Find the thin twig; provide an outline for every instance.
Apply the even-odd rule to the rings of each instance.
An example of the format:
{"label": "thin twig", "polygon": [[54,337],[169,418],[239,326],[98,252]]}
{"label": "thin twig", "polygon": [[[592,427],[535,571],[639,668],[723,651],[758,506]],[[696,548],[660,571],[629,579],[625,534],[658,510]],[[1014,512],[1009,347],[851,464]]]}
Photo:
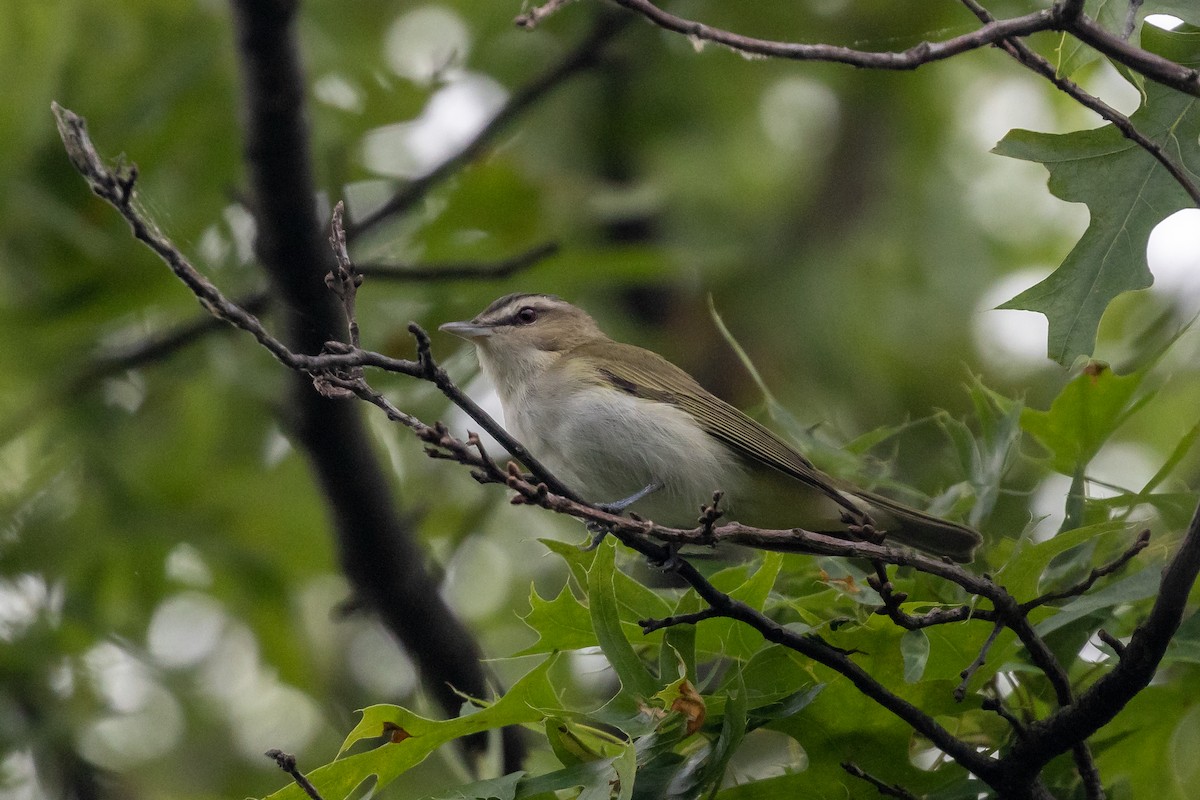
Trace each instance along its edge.
{"label": "thin twig", "polygon": [[1005,626],[1002,622],[997,622],[982,646],[977,656],[969,666],[960,672],[961,683],[954,690],[953,695],[956,701],[961,702],[965,697],[970,679],[985,663],[988,652]]}
{"label": "thin twig", "polygon": [[874,786],[882,796],[897,798],[901,800],[918,800],[917,796],[897,784],[889,784],[867,772],[853,762],[841,762],[841,767],[850,775],[865,781]]}
{"label": "thin twig", "polygon": [[1137,19],[1137,15],[1143,4],[1143,0],[1129,0],[1129,4],[1124,25],[1120,37],[1127,42],[1131,38],[1136,26]]}
{"label": "thin twig", "polygon": [[874,613],[888,616],[895,624],[907,630],[916,630],[943,624],[950,624],[971,619],[993,622],[997,619],[994,610],[977,608],[973,605],[965,604],[948,608],[934,608],[924,614],[916,615],[909,614],[900,607],[909,597],[905,592],[896,592],[894,586],[888,577],[886,563],[879,561],[872,562],[876,574],[867,576],[867,584],[880,595],[882,604]]}
{"label": "thin twig", "polygon": [[642,629],[645,635],[664,628],[685,624],[693,624],[720,616],[716,610],[710,607],[699,611],[671,616],[659,619],[650,618],[639,620],[638,624]]}
{"label": "thin twig", "polygon": [[331,231],[329,240],[335,259],[336,265],[325,277],[326,285],[342,302],[348,324],[349,341],[352,348],[358,349],[360,345],[360,334],[355,310],[357,291],[364,279],[349,256],[343,222],[344,204],[340,199],[334,207],[331,220]]}
{"label": "thin twig", "polygon": [[274,760],[281,769],[291,775],[293,779],[305,792],[313,800],[323,800],[322,796],[308,778],[298,770],[296,757],[277,749],[266,750],[265,756]]}
{"label": "thin twig", "polygon": [[892,70],[910,70],[972,50],[989,46],[1004,39],[1053,29],[1057,23],[1054,10],[1047,9],[1010,19],[990,23],[972,32],[938,42],[925,41],[899,52],[864,51],[836,45],[782,42],[751,37],[716,28],[666,12],[648,0],[614,0],[618,4],[637,13],[661,28],[684,35],[697,42],[711,42],[748,55],[806,61],[834,62],[865,68]]}
{"label": "thin twig", "polygon": [[1079,596],[1087,592],[1100,578],[1108,576],[1118,571],[1141,552],[1148,547],[1150,539],[1150,531],[1147,529],[1138,534],[1133,544],[1114,560],[1108,563],[1092,569],[1087,577],[1075,584],[1065,589],[1048,593],[1021,604],[1022,609],[1027,612],[1042,605],[1064,599]]}

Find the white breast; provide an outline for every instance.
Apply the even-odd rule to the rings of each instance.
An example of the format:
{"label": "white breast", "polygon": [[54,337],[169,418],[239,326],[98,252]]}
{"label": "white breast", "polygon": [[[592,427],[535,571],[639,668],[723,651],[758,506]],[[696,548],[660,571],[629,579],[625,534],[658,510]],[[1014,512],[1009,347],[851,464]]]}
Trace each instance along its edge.
{"label": "white breast", "polygon": [[500,392],[507,428],[568,485],[590,501],[602,503],[620,500],[657,481],[664,487],[633,506],[633,510],[659,523],[686,526],[694,525],[701,505],[709,502],[715,489],[735,494],[744,474],[737,460],[726,447],[703,431],[689,414],[671,405],[635,397],[603,386],[567,391],[562,379],[544,375],[540,380]]}

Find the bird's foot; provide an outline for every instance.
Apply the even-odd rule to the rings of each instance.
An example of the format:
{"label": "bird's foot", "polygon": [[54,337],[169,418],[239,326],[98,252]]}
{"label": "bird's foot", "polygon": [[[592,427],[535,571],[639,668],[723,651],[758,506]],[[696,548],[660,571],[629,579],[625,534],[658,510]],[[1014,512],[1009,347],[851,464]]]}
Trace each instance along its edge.
{"label": "bird's foot", "polygon": [[842,517],[843,523],[847,525],[847,531],[853,538],[875,544],[884,544],[887,531],[878,529],[870,515],[866,514],[857,517],[845,512]]}
{"label": "bird's foot", "polygon": [[584,524],[590,535],[588,542],[580,546],[581,552],[589,552],[596,549],[603,542],[605,538],[611,531],[611,526],[606,523],[595,521],[588,521]]}
{"label": "bird's foot", "polygon": [[597,504],[597,507],[606,512],[617,515],[621,514],[632,505],[638,502],[653,493],[663,488],[664,484],[658,480],[654,480],[649,484],[628,497],[616,501]]}
{"label": "bird's foot", "polygon": [[[619,516],[631,506],[665,486],[662,482],[656,480],[629,496],[617,501],[596,504],[597,508],[607,513]],[[606,523],[593,520],[585,523],[587,529],[591,535],[589,542],[581,547],[582,552],[586,552],[596,549],[611,531],[611,526]]]}

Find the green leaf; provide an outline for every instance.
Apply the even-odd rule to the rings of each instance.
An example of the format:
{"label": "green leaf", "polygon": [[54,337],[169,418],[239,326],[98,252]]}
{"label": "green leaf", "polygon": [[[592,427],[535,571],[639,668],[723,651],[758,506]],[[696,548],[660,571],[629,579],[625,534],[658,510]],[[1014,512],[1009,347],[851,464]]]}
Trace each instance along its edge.
{"label": "green leaf", "polygon": [[901,636],[900,645],[904,668],[904,679],[906,683],[917,683],[923,675],[930,651],[930,641],[924,630],[908,630]]}
{"label": "green leaf", "polygon": [[1008,562],[998,573],[999,582],[1020,602],[1031,599],[1038,594],[1040,578],[1054,558],[1072,548],[1097,537],[1126,529],[1126,524],[1116,521],[1110,521],[1062,532],[1045,541],[1036,543],[1023,542],[1010,557]]}
{"label": "green leaf", "polygon": [[590,614],[593,626],[601,649],[613,668],[621,682],[623,690],[639,698],[649,698],[659,690],[660,684],[634,650],[622,629],[614,586],[615,564],[615,544],[610,538],[596,549],[596,557],[587,575]]}
{"label": "green leaf", "polygon": [[1161,566],[1149,566],[1100,590],[1079,597],[1068,602],[1054,615],[1038,623],[1034,628],[1039,634],[1044,636],[1057,630],[1068,624],[1097,611],[1107,609],[1120,604],[1142,600],[1157,593],[1161,580]]}
{"label": "green leaf", "polygon": [[1178,442],[1162,465],[1143,487],[1138,494],[1142,496],[1148,496],[1170,475],[1200,438],[1200,421],[1198,421]]}
{"label": "green leaf", "polygon": [[[1123,292],[1149,287],[1153,280],[1145,258],[1149,233],[1160,220],[1192,204],[1189,196],[1152,156],[1110,126],[1059,135],[1012,130],[993,150],[1000,155],[1043,163],[1049,171],[1049,191],[1065,201],[1087,203],[1092,218],[1082,238],[1054,274],[1000,306],[1042,312],[1049,320],[1048,355],[1063,365],[1070,365],[1078,356],[1092,354],[1100,318],[1111,300]],[[1193,175],[1200,173],[1200,99],[1148,81],[1143,104],[1130,118],[1134,125]],[[1200,34],[1189,32],[1166,32],[1147,25],[1143,30],[1143,47],[1187,66],[1200,64]]]}
{"label": "green leaf", "polygon": [[552,600],[542,599],[535,590],[531,589],[530,597],[531,611],[521,619],[539,635],[538,642],[513,655],[520,656],[564,650],[572,650],[595,646],[599,643],[592,627],[590,610],[571,594],[570,587],[564,586],[557,597]]}
{"label": "green leaf", "polygon": [[459,787],[454,788],[438,794],[429,796],[426,800],[514,800],[517,796],[518,784],[527,774],[523,771],[517,771],[501,777],[479,781]]}
{"label": "green leaf", "polygon": [[[440,746],[461,737],[505,726],[542,721],[545,715],[541,708],[556,708],[560,702],[546,675],[556,659],[552,656],[524,676],[501,699],[478,711],[452,720],[431,720],[395,705],[376,705],[363,709],[360,721],[348,735],[341,748],[341,754],[358,741],[386,736],[391,732],[403,731],[407,738],[383,744],[369,751],[345,757],[311,771],[307,776],[326,800],[342,800],[371,775],[377,777],[376,790],[380,789],[419,763]],[[271,800],[306,800],[305,792],[293,783],[270,795]]]}
{"label": "green leaf", "polygon": [[1172,15],[1195,25],[1200,25],[1200,6],[1192,0],[1149,0],[1142,8],[1143,15],[1153,13]]}
{"label": "green leaf", "polygon": [[1180,719],[1171,737],[1170,745],[1171,751],[1170,756],[1175,784],[1181,796],[1187,796],[1193,792],[1200,779],[1200,760],[1195,757],[1200,751],[1200,705],[1193,708]]}
{"label": "green leaf", "polygon": [[1025,407],[1021,413],[1021,425],[1051,452],[1051,468],[1065,475],[1072,476],[1087,465],[1106,441],[1135,408],[1133,398],[1145,374],[1141,371],[1120,377],[1105,365],[1093,361],[1094,366],[1088,368],[1069,382],[1055,399],[1047,412]]}
{"label": "green leaf", "polygon": [[611,759],[620,755],[629,742],[628,737],[585,720],[577,720],[564,717],[549,717],[545,720],[544,727],[551,749],[565,767],[584,762]]}
{"label": "green leaf", "polygon": [[[622,620],[633,623],[640,619],[668,616],[673,606],[648,587],[618,569],[613,576]],[[587,550],[574,544],[546,538],[538,540],[565,561],[578,584],[586,591],[588,579],[587,575],[594,561],[598,548]]]}
{"label": "green leaf", "polygon": [[[701,622],[697,628],[696,647],[699,652],[718,654],[743,661],[749,659],[767,644],[762,635],[744,623],[726,618],[718,618]],[[760,611],[764,609],[771,589],[774,585],[783,564],[783,553],[768,552],[763,555],[762,564],[749,578],[729,592],[730,596]]]}
{"label": "green leaf", "polygon": [[[625,748],[622,754],[613,761],[613,766],[615,770],[618,788],[617,800],[630,800],[633,795],[637,765],[637,755],[634,743],[629,743]],[[597,792],[597,800],[609,800],[611,796],[611,786],[603,787]],[[583,800],[584,795],[581,793],[579,800]]]}
{"label": "green leaf", "polygon": [[[544,796],[550,793],[562,790],[582,790],[577,796],[581,797],[590,791],[592,796],[610,800],[611,792],[611,783],[615,774],[614,763],[615,759],[600,761],[589,761],[539,776],[527,778],[519,782],[515,799]],[[601,792],[606,789],[610,790],[609,795]]]}

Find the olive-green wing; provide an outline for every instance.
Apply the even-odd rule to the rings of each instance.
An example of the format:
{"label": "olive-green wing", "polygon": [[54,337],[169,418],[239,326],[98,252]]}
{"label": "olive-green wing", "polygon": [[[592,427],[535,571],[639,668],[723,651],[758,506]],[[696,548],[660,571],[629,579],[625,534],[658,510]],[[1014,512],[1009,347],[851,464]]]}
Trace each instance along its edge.
{"label": "olive-green wing", "polygon": [[859,513],[859,509],[840,492],[832,479],[822,473],[802,455],[769,430],[734,407],[707,391],[687,373],[656,354],[635,346],[610,341],[586,344],[574,349],[570,355],[588,358],[601,365],[600,378],[619,390],[632,395],[671,404],[690,414],[706,432],[725,443],[742,457],[775,469],[823,492],[848,510]]}

